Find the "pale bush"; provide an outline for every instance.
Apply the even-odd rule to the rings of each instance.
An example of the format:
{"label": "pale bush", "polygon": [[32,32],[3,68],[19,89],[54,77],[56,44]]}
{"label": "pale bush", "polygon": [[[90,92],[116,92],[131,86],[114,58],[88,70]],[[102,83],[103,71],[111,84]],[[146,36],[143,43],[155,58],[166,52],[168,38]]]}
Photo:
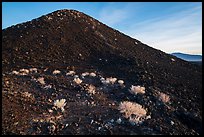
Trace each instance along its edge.
{"label": "pale bush", "polygon": [[88,88],[87,86],[86,91],[90,94],[95,94],[95,91],[96,87],[95,86],[91,84],[92,85],[88,85]]}
{"label": "pale bush", "polygon": [[45,82],[43,77],[39,77],[37,80],[40,84],[45,85]]}
{"label": "pale bush", "polygon": [[79,78],[79,76],[78,75],[74,75],[74,78]]}
{"label": "pale bush", "polygon": [[25,93],[22,93],[24,97],[28,97],[28,98],[32,97],[32,94],[28,92],[23,92]]}
{"label": "pale bush", "polygon": [[120,103],[119,107],[120,113],[124,114],[124,117],[128,119],[129,119],[130,122],[137,123],[135,124],[141,123],[146,119],[151,118],[151,116],[147,116],[146,113],[147,115],[147,110],[142,107],[142,105],[132,102],[126,101],[124,101]]}
{"label": "pale bush", "polygon": [[118,83],[121,85],[125,84],[124,83],[124,81],[122,80],[118,80]]}
{"label": "pale bush", "polygon": [[29,71],[32,72],[37,73],[37,68],[30,68]]}
{"label": "pale bush", "polygon": [[51,89],[52,88],[52,84],[51,86],[50,84],[43,87],[45,89]]}
{"label": "pale bush", "polygon": [[95,73],[91,72],[89,75],[93,77],[97,76],[96,75]]}
{"label": "pale bush", "polygon": [[74,82],[79,85],[80,84],[82,83],[82,80],[79,78],[74,78]]}
{"label": "pale bush", "polygon": [[131,92],[129,93],[136,94],[144,94],[145,92],[145,87],[138,86],[134,86],[132,85],[129,91]]}
{"label": "pale bush", "polygon": [[55,74],[59,74],[62,73],[58,70],[55,70],[54,69],[53,74],[57,75]]}
{"label": "pale bush", "polygon": [[67,75],[74,75],[75,73],[75,71],[69,71],[69,72],[65,74]]}
{"label": "pale bush", "polygon": [[101,82],[104,84],[114,84],[117,80],[117,78],[113,78],[112,77],[108,78],[105,78],[107,79],[101,78]]}
{"label": "pale bush", "polygon": [[18,75],[19,73],[19,72],[14,70],[13,72],[12,70],[12,74]]}
{"label": "pale bush", "polygon": [[81,74],[83,77],[88,76],[90,74],[87,72],[85,72]]}
{"label": "pale bush", "polygon": [[55,100],[54,102],[54,106],[55,106],[63,111],[62,112],[64,111],[64,106],[66,105],[65,101],[66,103],[66,99],[63,99],[59,100]]}
{"label": "pale bush", "polygon": [[100,80],[102,83],[105,81],[105,78],[101,77]]}
{"label": "pale bush", "polygon": [[169,95],[166,94],[161,92],[158,92],[157,95],[160,101],[163,101],[161,102],[166,103],[170,101],[170,99]]}
{"label": "pale bush", "polygon": [[107,84],[109,84],[109,81],[107,81],[103,78],[100,79],[102,83],[106,85]]}
{"label": "pale bush", "polygon": [[109,83],[114,84],[117,80],[117,78],[115,78],[109,77],[111,78],[106,78],[111,82]]}
{"label": "pale bush", "polygon": [[29,70],[27,69],[20,69],[19,71],[19,75],[28,75],[29,74]]}

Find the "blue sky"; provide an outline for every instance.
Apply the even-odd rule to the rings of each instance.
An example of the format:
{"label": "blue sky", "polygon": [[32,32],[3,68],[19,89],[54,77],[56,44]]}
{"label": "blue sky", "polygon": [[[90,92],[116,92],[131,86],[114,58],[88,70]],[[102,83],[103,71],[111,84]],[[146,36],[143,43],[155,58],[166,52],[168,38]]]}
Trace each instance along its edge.
{"label": "blue sky", "polygon": [[2,2],[2,27],[3,29],[12,25],[32,20],[33,19],[52,12],[59,9],[74,9],[83,12],[116,29],[134,38],[135,38],[152,47],[163,51],[167,53],[178,52],[193,54],[202,54],[202,2]]}

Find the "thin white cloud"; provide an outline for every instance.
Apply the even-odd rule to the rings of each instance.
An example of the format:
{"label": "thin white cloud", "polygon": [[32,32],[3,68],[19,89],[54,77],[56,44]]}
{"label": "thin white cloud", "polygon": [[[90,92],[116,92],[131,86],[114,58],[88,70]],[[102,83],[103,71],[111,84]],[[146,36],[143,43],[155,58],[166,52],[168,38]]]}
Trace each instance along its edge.
{"label": "thin white cloud", "polygon": [[122,32],[147,44],[155,48],[163,51],[169,53],[177,51],[192,54],[202,54],[202,12],[201,14],[202,9],[202,5],[192,6],[192,5],[187,8],[185,6],[185,10],[181,10],[179,6],[172,7],[166,10],[168,14],[164,14],[160,16],[160,14],[154,16],[154,18],[144,19],[138,19],[141,15],[141,10],[145,9],[145,6],[139,3],[125,3],[122,5],[111,3],[107,5],[109,6],[104,7],[99,14],[99,20],[108,25],[114,28],[118,29]]}
{"label": "thin white cloud", "polygon": [[127,19],[132,17],[133,13],[132,11],[136,9],[134,6],[139,4],[137,3],[116,3],[112,2],[114,3],[110,3],[106,6],[102,8],[99,14],[99,18],[98,19],[102,22],[110,26],[115,27],[115,25],[116,25],[123,22],[127,20]]}
{"label": "thin white cloud", "polygon": [[103,10],[100,15],[100,19],[98,19],[105,23],[111,25],[113,25],[122,21],[125,19],[126,19],[127,15],[127,12],[120,9],[116,9],[112,10]]}
{"label": "thin white cloud", "polygon": [[123,31],[125,33],[155,48],[163,51],[169,53],[177,51],[192,54],[202,54],[202,26],[201,7],[195,7],[190,9],[182,11],[178,13],[173,13],[167,17],[159,17],[152,19],[147,20],[132,25],[128,28]]}

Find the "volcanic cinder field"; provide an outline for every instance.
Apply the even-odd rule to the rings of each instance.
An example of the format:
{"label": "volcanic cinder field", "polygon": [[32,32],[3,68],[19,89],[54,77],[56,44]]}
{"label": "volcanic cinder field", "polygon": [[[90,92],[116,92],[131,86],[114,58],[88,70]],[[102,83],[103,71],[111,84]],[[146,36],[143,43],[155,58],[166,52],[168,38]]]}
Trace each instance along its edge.
{"label": "volcanic cinder field", "polygon": [[74,10],[59,10],[30,21],[12,26],[2,30],[2,134],[11,135],[94,135],[98,134],[111,135],[195,135],[202,134],[202,71],[201,67],[155,49],[112,28],[81,12]]}

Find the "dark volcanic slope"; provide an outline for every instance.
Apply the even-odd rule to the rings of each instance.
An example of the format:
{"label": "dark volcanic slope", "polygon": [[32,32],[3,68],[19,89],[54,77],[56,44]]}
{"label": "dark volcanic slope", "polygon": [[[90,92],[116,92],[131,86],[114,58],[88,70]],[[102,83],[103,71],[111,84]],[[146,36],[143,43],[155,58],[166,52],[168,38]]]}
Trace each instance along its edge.
{"label": "dark volcanic slope", "polygon": [[[48,134],[46,127],[48,123],[43,123],[45,128],[38,132],[39,127],[34,130],[30,120],[44,114],[45,109],[53,105],[52,103],[46,104],[45,99],[49,98],[54,99],[62,97],[66,95],[67,105],[69,104],[68,112],[63,113],[64,120],[69,118],[70,129],[60,127],[55,123],[55,134],[201,134],[201,115],[202,111],[201,104],[202,100],[201,96],[202,86],[202,74],[201,67],[192,64],[158,50],[154,49],[139,41],[123,34],[118,31],[113,29],[83,13],[73,10],[60,10],[30,21],[7,28],[2,31],[3,37],[2,55],[3,85],[2,93],[3,97],[3,134]],[[75,70],[79,76],[84,71],[94,71],[104,77],[115,77],[125,81],[125,88],[121,89],[113,89],[118,92],[109,92],[105,93],[98,89],[99,94],[95,99],[99,106],[104,106],[104,109],[100,109],[96,104],[95,110],[86,106],[81,107],[77,104],[77,95],[83,96],[82,89],[68,85],[73,79],[65,77],[63,74],[57,77],[52,75],[51,71],[57,69],[65,74],[69,70]],[[151,118],[138,127],[126,123],[115,125],[111,128],[107,128],[103,130],[99,132],[97,127],[93,124],[87,123],[92,115],[97,120],[99,116],[104,116],[101,127],[103,129],[103,125],[110,119],[122,116],[117,110],[117,106],[122,101],[131,101],[136,102],[148,108],[152,114]],[[61,94],[51,94],[43,91],[42,87],[35,85],[30,79],[34,77],[37,78],[42,75],[47,82],[50,80],[55,88],[52,90],[59,90]],[[15,70],[34,68],[34,67],[39,69],[39,74],[34,75],[30,74],[27,76],[15,76],[10,73]],[[128,91],[131,85],[140,85],[145,87],[146,93],[143,95],[131,95]],[[158,91],[166,94],[170,96],[170,104],[158,103],[158,99],[155,95]],[[33,94],[35,100],[22,100],[21,93],[28,92]],[[23,114],[26,120],[20,123],[20,128],[17,126],[10,126],[20,118]],[[112,108],[107,106],[110,100],[117,105]],[[100,88],[101,83],[94,79],[96,88]],[[92,111],[91,116],[84,114]],[[44,73],[47,67],[50,73]],[[73,120],[80,117],[83,121],[78,120]],[[82,127],[76,125],[77,121]],[[13,122],[10,115],[14,116]],[[73,94],[73,90],[79,92]],[[83,100],[89,100],[85,96]],[[59,86],[65,84],[63,88]],[[25,116],[22,112],[26,111]],[[72,117],[69,113],[73,113]],[[82,99],[78,102],[83,102]],[[174,123],[172,127],[172,120]],[[74,112],[77,112],[76,116]]]}

